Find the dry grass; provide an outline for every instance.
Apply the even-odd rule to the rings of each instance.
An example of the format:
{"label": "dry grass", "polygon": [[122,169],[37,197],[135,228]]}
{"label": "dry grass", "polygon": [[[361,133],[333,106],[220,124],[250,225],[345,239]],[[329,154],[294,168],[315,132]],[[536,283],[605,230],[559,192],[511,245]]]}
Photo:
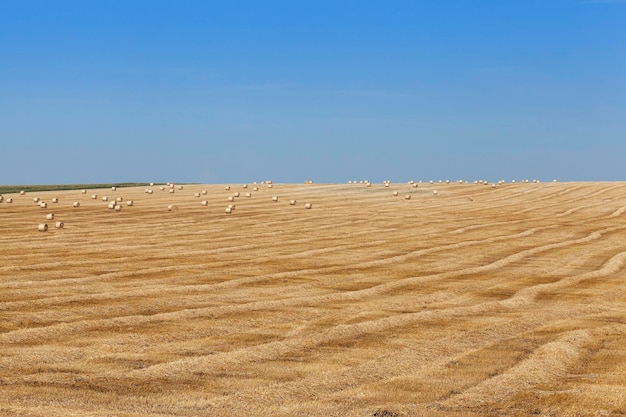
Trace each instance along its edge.
{"label": "dry grass", "polygon": [[[237,185],[227,192],[222,185],[189,185],[173,194],[157,190],[150,196],[140,186],[105,192],[111,199],[120,196],[135,203],[118,213],[107,209],[107,204],[76,191],[43,191],[13,196],[13,204],[0,203],[0,416],[345,416],[396,417],[419,416],[626,416],[626,183],[551,183],[547,184],[504,184],[495,189],[474,184],[395,185],[273,185],[236,200],[236,210],[226,216],[227,197],[244,188]],[[37,233],[37,224],[45,221],[45,212],[31,201],[37,196],[45,201],[60,198],[48,208],[66,227]],[[289,205],[289,199],[313,203],[313,209]],[[205,207],[193,195],[206,189]]]}

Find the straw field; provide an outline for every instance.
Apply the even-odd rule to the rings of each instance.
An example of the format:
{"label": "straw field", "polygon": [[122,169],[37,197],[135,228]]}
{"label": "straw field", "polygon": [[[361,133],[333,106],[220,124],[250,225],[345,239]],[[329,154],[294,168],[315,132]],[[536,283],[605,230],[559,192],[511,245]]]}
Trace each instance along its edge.
{"label": "straw field", "polygon": [[[145,192],[145,186],[81,191],[67,190],[5,194],[0,207],[0,416],[335,416],[340,417],[479,416],[626,416],[626,183],[507,183],[495,187],[472,184],[390,184],[354,184],[258,184],[258,192],[238,185],[185,185],[183,190]],[[37,231],[50,212],[65,228]],[[123,198],[120,212],[107,208],[118,196]],[[49,204],[45,210],[33,202],[34,196]],[[224,213],[228,204],[236,205],[231,214]],[[226,198],[241,193],[232,203]]]}

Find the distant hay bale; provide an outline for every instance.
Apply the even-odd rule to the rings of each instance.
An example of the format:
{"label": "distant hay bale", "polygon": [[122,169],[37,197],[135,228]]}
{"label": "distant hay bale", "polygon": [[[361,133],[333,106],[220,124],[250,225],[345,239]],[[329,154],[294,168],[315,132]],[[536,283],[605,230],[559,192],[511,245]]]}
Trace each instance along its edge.
{"label": "distant hay bale", "polygon": [[179,208],[175,205],[168,205],[167,208],[168,211],[177,211],[178,209]]}
{"label": "distant hay bale", "polygon": [[52,198],[51,201],[53,203],[58,203],[58,198]]}
{"label": "distant hay bale", "polygon": [[292,205],[292,206],[297,204],[297,201],[295,200],[290,200],[289,204]]}
{"label": "distant hay bale", "polygon": [[202,190],[201,193],[201,195],[207,195],[207,190]]}
{"label": "distant hay bale", "polygon": [[236,206],[233,204],[228,204],[230,205],[226,206],[232,210],[235,210]]}
{"label": "distant hay bale", "polygon": [[203,200],[201,203],[202,206],[208,206],[208,202],[207,200]]}
{"label": "distant hay bale", "polygon": [[415,181],[413,180],[411,180],[407,183],[411,185],[415,183]]}
{"label": "distant hay bale", "polygon": [[273,188],[273,184],[269,183],[271,184],[268,184],[268,188]]}
{"label": "distant hay bale", "polygon": [[305,209],[310,209],[312,208],[312,204],[310,203],[305,203]]}
{"label": "distant hay bale", "polygon": [[252,197],[251,196],[251,193],[247,192],[246,194],[245,192],[245,197],[248,198]]}
{"label": "distant hay bale", "polygon": [[448,178],[445,182],[446,184],[450,184],[450,180]]}
{"label": "distant hay bale", "polygon": [[148,195],[149,194],[153,194],[153,190],[152,189],[148,189],[150,190],[147,190]]}
{"label": "distant hay bale", "polygon": [[38,231],[41,232],[46,232],[48,229],[48,225],[44,223],[45,224],[39,224],[38,227]]}
{"label": "distant hay bale", "polygon": [[430,184],[434,184],[434,180],[430,180],[429,183]]}
{"label": "distant hay bale", "polygon": [[40,199],[38,197],[34,197],[36,198],[33,198],[33,202],[35,203],[39,203]]}
{"label": "distant hay bale", "polygon": [[82,195],[83,194],[86,194],[88,192],[86,191],[88,190],[85,189],[81,190]]}
{"label": "distant hay bale", "polygon": [[398,194],[398,191],[394,191],[393,194],[393,196],[398,196],[399,192]]}
{"label": "distant hay bale", "polygon": [[55,224],[55,228],[59,229],[64,228],[64,222],[60,221],[57,221]]}
{"label": "distant hay bale", "polygon": [[553,179],[554,184],[555,183],[559,181],[557,179]]}
{"label": "distant hay bale", "polygon": [[228,191],[232,188],[229,186],[225,186],[225,190]]}
{"label": "distant hay bale", "polygon": [[496,188],[496,184],[495,183],[491,185],[491,188],[495,189]]}
{"label": "distant hay bale", "polygon": [[384,187],[389,188],[390,185],[388,183],[384,183]]}
{"label": "distant hay bale", "polygon": [[126,202],[127,206],[133,206],[134,203],[133,200],[129,200]]}
{"label": "distant hay bale", "polygon": [[21,195],[25,195],[25,191],[20,191],[19,194]]}
{"label": "distant hay bale", "polygon": [[166,188],[162,186],[160,187],[159,188],[160,191],[164,191],[165,189]]}
{"label": "distant hay bale", "polygon": [[174,192],[175,194],[175,189],[174,188],[170,188],[169,191],[169,193],[173,194]]}
{"label": "distant hay bale", "polygon": [[108,197],[107,196],[103,196],[102,199],[102,201],[106,202],[107,200],[108,202]]}
{"label": "distant hay bale", "polygon": [[253,191],[257,191],[260,189],[258,187],[254,187],[253,190]]}
{"label": "distant hay bale", "polygon": [[80,203],[78,202],[73,202],[72,206],[75,208],[76,208],[80,207]]}
{"label": "distant hay bale", "polygon": [[226,215],[227,214],[231,214],[233,210],[232,209],[231,207],[227,207],[225,210]]}
{"label": "distant hay bale", "polygon": [[46,216],[46,220],[53,220],[54,218],[54,214],[52,213],[48,213]]}
{"label": "distant hay bale", "polygon": [[112,191],[116,191],[117,189],[117,187],[113,186],[111,188]]}
{"label": "distant hay bale", "polygon": [[112,202],[108,204],[108,208],[111,209],[115,209],[115,208],[117,204],[114,202]]}
{"label": "distant hay bale", "polygon": [[410,200],[411,199],[411,195],[410,194],[406,194],[408,195],[404,195],[406,196],[404,197],[406,200]]}
{"label": "distant hay bale", "polygon": [[240,195],[240,193],[239,192],[235,192],[234,195],[234,197],[239,197]]}
{"label": "distant hay bale", "polygon": [[183,188],[183,185],[179,185],[178,188],[179,190],[183,190],[184,186]]}
{"label": "distant hay bale", "polygon": [[245,189],[248,188],[248,184],[243,184],[243,186],[241,186]]}
{"label": "distant hay bale", "polygon": [[92,194],[91,197],[91,199],[97,199],[97,194]]}
{"label": "distant hay bale", "polygon": [[277,196],[273,196],[272,199],[273,202],[278,202],[278,198]]}
{"label": "distant hay bale", "polygon": [[154,186],[154,184],[155,183],[151,182],[149,184],[150,187]]}
{"label": "distant hay bale", "polygon": [[437,190],[433,190],[433,195],[438,195],[438,191]]}
{"label": "distant hay bale", "polygon": [[11,203],[13,202],[13,199],[9,197],[9,199],[8,197],[6,203],[10,204]]}
{"label": "distant hay bale", "polygon": [[412,184],[413,189],[414,188],[418,188],[418,184],[417,183],[413,183],[415,184]]}
{"label": "distant hay bale", "polygon": [[234,197],[232,196],[228,196],[228,198],[227,198],[229,202],[233,202],[234,201]]}
{"label": "distant hay bale", "polygon": [[41,202],[39,203],[40,207],[40,208],[44,209],[47,208],[47,203],[45,202]]}
{"label": "distant hay bale", "polygon": [[200,193],[196,193],[195,192],[194,197],[198,198],[202,195]]}
{"label": "distant hay bale", "polygon": [[122,206],[120,205],[115,205],[114,210],[118,212],[122,210]]}

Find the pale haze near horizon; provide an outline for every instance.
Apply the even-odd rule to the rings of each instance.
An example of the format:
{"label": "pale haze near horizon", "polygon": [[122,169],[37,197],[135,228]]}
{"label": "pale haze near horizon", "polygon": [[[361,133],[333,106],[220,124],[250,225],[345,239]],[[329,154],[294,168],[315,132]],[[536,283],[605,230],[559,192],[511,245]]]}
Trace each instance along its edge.
{"label": "pale haze near horizon", "polygon": [[531,179],[571,181],[626,181],[626,1],[490,1],[290,2],[114,1],[108,2],[8,0],[0,5],[0,184],[37,184],[163,181],[217,183],[248,182],[272,179],[277,182],[343,182],[354,179],[405,181],[411,179]]}

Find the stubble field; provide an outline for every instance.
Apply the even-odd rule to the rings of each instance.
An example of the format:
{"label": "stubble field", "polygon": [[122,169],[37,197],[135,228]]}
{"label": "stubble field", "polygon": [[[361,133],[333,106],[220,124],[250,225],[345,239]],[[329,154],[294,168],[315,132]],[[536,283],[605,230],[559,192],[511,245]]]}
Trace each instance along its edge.
{"label": "stubble field", "polygon": [[[626,183],[610,183],[557,183],[484,185],[468,184],[373,185],[355,184],[258,184],[259,191],[237,185],[187,185],[174,193],[141,187],[79,191],[73,190],[5,194],[0,207],[0,416],[332,416],[353,417],[464,416],[626,416]],[[119,213],[106,207],[115,197],[124,197]],[[232,215],[223,212],[235,192],[239,192]],[[48,202],[46,210],[33,203],[34,196]],[[41,222],[51,226],[47,232],[36,231]],[[55,213],[54,221],[45,221],[47,213]],[[53,222],[64,221],[63,229],[56,229]]]}

